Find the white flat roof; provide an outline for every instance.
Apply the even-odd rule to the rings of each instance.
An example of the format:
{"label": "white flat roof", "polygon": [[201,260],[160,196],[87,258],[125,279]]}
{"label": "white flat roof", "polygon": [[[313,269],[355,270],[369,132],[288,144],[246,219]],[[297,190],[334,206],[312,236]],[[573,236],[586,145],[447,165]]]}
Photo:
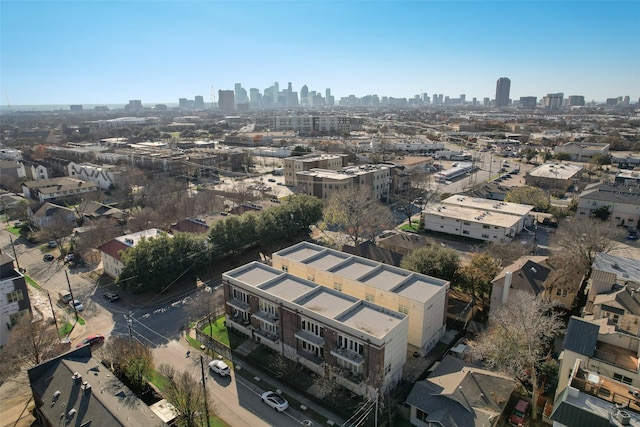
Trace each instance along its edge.
{"label": "white flat roof", "polygon": [[507,228],[514,226],[521,220],[520,216],[495,212],[491,212],[473,208],[453,205],[433,204],[427,206],[422,212],[427,215],[437,216],[465,221],[478,223]]}
{"label": "white flat roof", "polygon": [[463,195],[454,195],[440,202],[444,205],[453,205],[478,209],[485,211],[524,216],[530,213],[534,206],[529,205],[478,198],[475,198]]}
{"label": "white flat roof", "polygon": [[580,165],[576,165],[569,163],[545,163],[532,170],[527,174],[530,176],[544,178],[548,178],[565,180],[573,177],[584,168]]}

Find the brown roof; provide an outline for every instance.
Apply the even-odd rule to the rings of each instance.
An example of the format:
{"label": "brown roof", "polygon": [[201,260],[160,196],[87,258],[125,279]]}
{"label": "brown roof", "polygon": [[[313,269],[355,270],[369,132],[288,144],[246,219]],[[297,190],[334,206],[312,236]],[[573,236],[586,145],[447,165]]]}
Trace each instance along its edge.
{"label": "brown roof", "polygon": [[120,261],[120,252],[129,249],[129,246],[119,241],[114,239],[102,245],[98,248],[100,251],[105,253]]}
{"label": "brown roof", "polygon": [[206,223],[189,218],[188,218],[171,226],[172,230],[180,232],[205,234],[208,233],[210,227]]}

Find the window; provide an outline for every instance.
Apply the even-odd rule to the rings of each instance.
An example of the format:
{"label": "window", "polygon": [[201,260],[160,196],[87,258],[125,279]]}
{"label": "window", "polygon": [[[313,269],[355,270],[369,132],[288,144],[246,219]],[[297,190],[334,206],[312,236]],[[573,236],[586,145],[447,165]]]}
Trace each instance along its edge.
{"label": "window", "polygon": [[366,293],[366,301],[371,302],[375,302],[375,295],[373,294]]}
{"label": "window", "polygon": [[464,220],[463,225],[465,225],[469,226],[471,224],[467,221],[465,221]]}
{"label": "window", "polygon": [[561,297],[565,297],[569,294],[568,293],[567,289],[557,289],[556,294],[556,295]]}
{"label": "window", "polygon": [[613,379],[624,383],[628,385],[631,385],[632,383],[632,378],[621,375],[623,374],[614,373]]}
{"label": "window", "polygon": [[7,296],[8,302],[11,303],[17,302],[23,300],[23,295],[22,290],[15,290],[15,291],[8,293]]}
{"label": "window", "polygon": [[409,308],[408,307],[403,305],[399,305],[399,307],[398,311],[403,314],[408,315]]}
{"label": "window", "polygon": [[26,315],[28,315],[29,311],[30,310],[26,309],[10,315],[10,318],[11,326],[15,325],[20,319],[22,317]]}
{"label": "window", "polygon": [[232,293],[233,298],[240,301],[248,304],[249,303],[248,296],[247,294],[239,290],[240,289],[233,288]]}
{"label": "window", "polygon": [[334,284],[333,288],[338,291],[341,292],[342,292],[342,285],[338,283],[334,283]]}
{"label": "window", "polygon": [[416,419],[423,422],[427,422],[428,415],[429,414],[417,408],[416,409]]}
{"label": "window", "polygon": [[482,236],[481,234],[482,238],[484,238],[488,239],[491,237],[487,234],[482,234]]}
{"label": "window", "polygon": [[490,229],[490,225],[486,225],[486,224],[482,226],[484,229]]}
{"label": "window", "polygon": [[303,318],[301,322],[301,329],[319,337],[323,337],[324,335],[324,328],[323,328],[317,323],[308,319],[304,318]]}
{"label": "window", "polygon": [[464,234],[468,235],[469,234],[469,230],[462,230],[462,234]]}
{"label": "window", "polygon": [[259,303],[260,310],[264,312],[275,316],[277,313],[275,305],[272,304],[266,301],[261,299]]}
{"label": "window", "polygon": [[362,343],[352,338],[345,335],[340,334],[338,337],[338,347],[345,349],[350,350],[358,354],[363,355],[363,351],[364,347]]}
{"label": "window", "polygon": [[282,267],[282,271],[286,273],[288,272],[288,266],[283,265]]}

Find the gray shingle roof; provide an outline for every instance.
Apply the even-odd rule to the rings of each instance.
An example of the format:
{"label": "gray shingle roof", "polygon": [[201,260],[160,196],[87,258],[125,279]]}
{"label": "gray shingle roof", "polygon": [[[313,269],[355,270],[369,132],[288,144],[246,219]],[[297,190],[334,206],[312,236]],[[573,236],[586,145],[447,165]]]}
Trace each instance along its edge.
{"label": "gray shingle roof", "polygon": [[576,353],[592,357],[596,348],[596,344],[598,339],[599,329],[599,325],[589,322],[577,317],[573,316],[569,322],[563,344],[563,349],[569,350]]}

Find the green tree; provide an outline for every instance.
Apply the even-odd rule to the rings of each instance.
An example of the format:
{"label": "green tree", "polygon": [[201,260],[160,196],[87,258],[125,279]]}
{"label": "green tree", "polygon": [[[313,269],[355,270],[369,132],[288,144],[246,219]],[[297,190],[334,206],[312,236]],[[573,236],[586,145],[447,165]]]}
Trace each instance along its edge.
{"label": "green tree", "polygon": [[600,219],[602,221],[606,221],[610,218],[611,214],[611,211],[610,211],[608,206],[601,206],[593,211],[591,215],[594,218]]}
{"label": "green tree", "polygon": [[596,154],[590,159],[589,163],[602,167],[604,165],[610,165],[611,163],[611,158],[609,155],[605,154]]}
{"label": "green tree", "polygon": [[489,321],[489,328],[479,335],[477,342],[473,343],[474,352],[487,366],[520,378],[526,372],[530,372],[533,386],[533,418],[537,420],[537,397],[539,393],[538,372],[539,364],[547,359],[552,349],[548,344],[564,330],[563,324],[551,301],[536,297],[530,293],[516,290],[510,296],[509,302],[503,305],[493,312]]}
{"label": "green tree", "polygon": [[162,289],[189,271],[203,266],[210,257],[210,246],[204,236],[182,233],[178,233],[173,237],[163,234],[153,238],[143,239],[135,245],[122,253],[121,257],[124,267],[117,281],[125,288],[135,292],[139,292],[150,289]]}
{"label": "green tree", "polygon": [[455,250],[434,244],[430,244],[424,247],[419,248],[404,256],[401,262],[401,267],[413,271],[423,274],[432,276],[446,280],[451,280],[459,266],[459,258],[458,254]]}
{"label": "green tree", "polygon": [[553,155],[553,157],[554,159],[560,161],[569,161],[572,159],[570,154],[565,152],[558,152]]}
{"label": "green tree", "polygon": [[530,186],[524,186],[520,187],[514,187],[505,195],[505,201],[508,202],[533,205],[535,210],[542,211],[546,211],[550,208],[550,203],[546,192],[541,188]]}
{"label": "green tree", "polygon": [[459,288],[471,296],[479,307],[480,306],[485,314],[488,312],[488,308],[492,286],[491,282],[501,269],[499,262],[487,253],[473,253],[469,263],[460,267],[455,273],[453,283]]}

